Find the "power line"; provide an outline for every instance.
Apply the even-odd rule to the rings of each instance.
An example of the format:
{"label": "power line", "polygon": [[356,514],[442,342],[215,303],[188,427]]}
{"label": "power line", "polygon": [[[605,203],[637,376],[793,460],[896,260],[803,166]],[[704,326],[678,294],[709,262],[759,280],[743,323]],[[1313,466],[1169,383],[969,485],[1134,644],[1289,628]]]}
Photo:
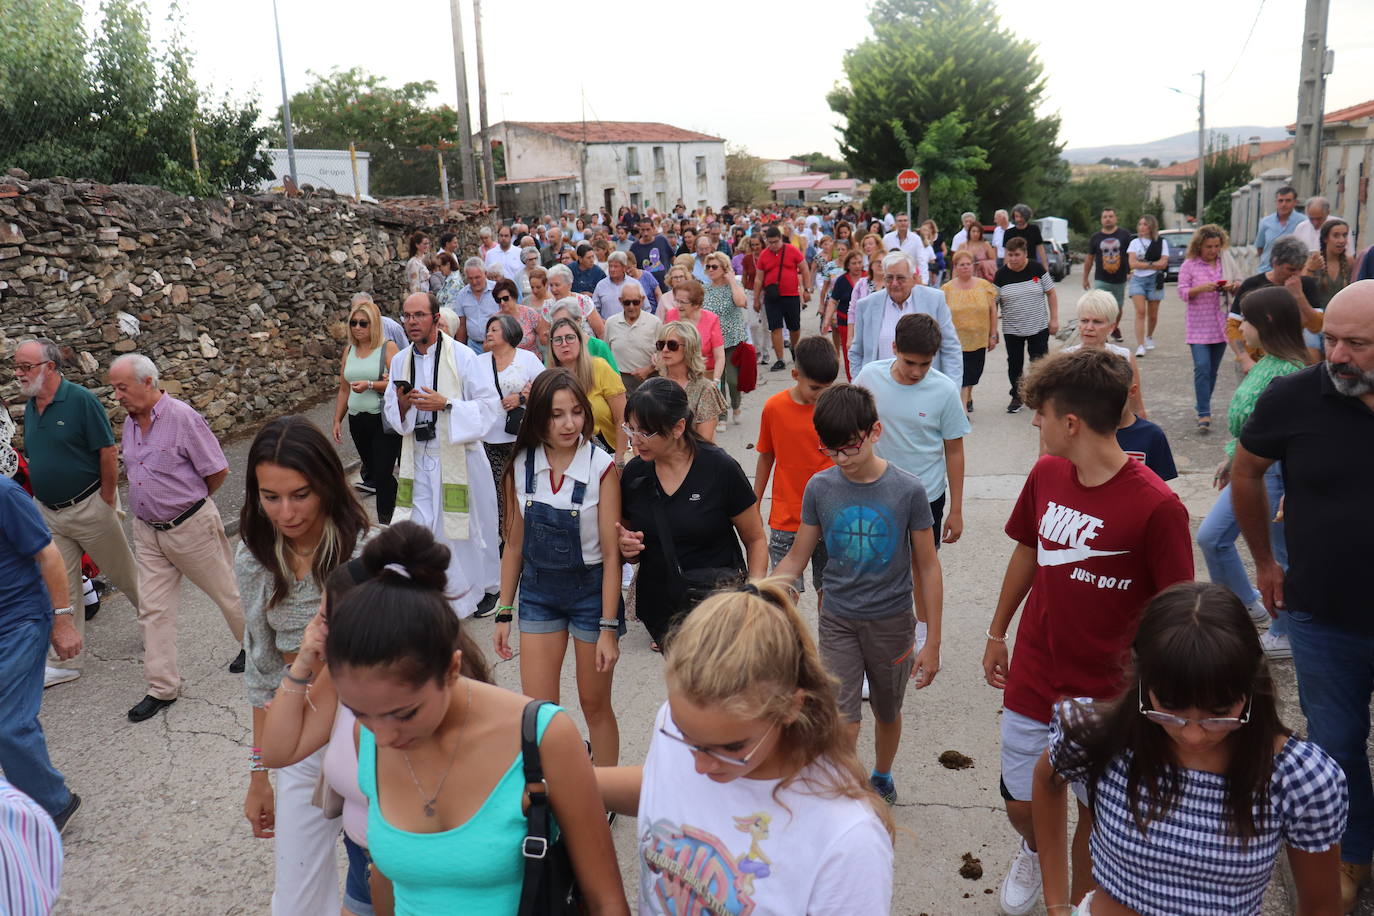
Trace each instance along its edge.
{"label": "power line", "polygon": [[1256,27],[1265,4],[1266,0],[1260,0],[1256,13],[1241,49],[1231,69],[1222,81],[1221,85],[1225,85],[1234,73],[1243,57]]}

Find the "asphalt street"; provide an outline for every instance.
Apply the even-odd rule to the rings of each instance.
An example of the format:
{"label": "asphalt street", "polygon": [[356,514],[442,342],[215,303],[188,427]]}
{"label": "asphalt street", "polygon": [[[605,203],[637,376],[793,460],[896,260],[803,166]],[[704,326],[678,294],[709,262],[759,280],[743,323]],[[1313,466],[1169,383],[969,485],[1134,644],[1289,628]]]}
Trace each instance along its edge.
{"label": "asphalt street", "polygon": [[[251,713],[239,678],[225,670],[237,650],[218,611],[204,595],[186,584],[178,644],[185,685],[180,701],[148,722],[132,725],[124,714],[143,694],[140,635],[130,604],[114,595],[87,628],[88,664],[81,679],[46,691],[42,717],[53,758],[85,803],[66,834],[66,865],[58,914],[267,914],[272,887],[272,843],[254,839],[240,811],[247,782]],[[1011,548],[1002,528],[1038,449],[1029,411],[1008,416],[1005,364],[1001,348],[992,353],[978,389],[968,442],[964,537],[940,551],[945,583],[943,667],[931,687],[908,694],[903,742],[894,771],[899,794],[895,914],[996,913],[995,891],[1016,846],[997,791],[1000,694],[984,683],[980,667],[985,635]],[[1210,482],[1225,439],[1225,408],[1237,379],[1227,365],[1214,401],[1215,430],[1205,437],[1193,430],[1191,363],[1183,338],[1182,307],[1170,287],[1157,337],[1160,346],[1141,362],[1147,408],[1169,435],[1182,477],[1173,482],[1197,526],[1215,498]],[[654,715],[665,697],[660,662],[642,628],[631,625],[616,674],[614,700],[622,738],[622,762],[643,760]],[[763,401],[788,383],[788,375],[763,371],[759,390],[747,397],[743,422],[719,436],[752,478],[758,418]],[[242,499],[247,440],[227,444],[232,474],[218,498],[225,520],[235,522]],[[613,828],[627,888],[635,889],[634,820],[621,818]],[[1276,663],[1288,725],[1303,731],[1288,661]],[[1061,287],[1061,319],[1071,322],[1081,283],[1078,267]],[[1293,912],[1280,872],[1275,875],[1265,913]],[[971,769],[947,770],[936,759],[944,750],[957,750],[975,761]],[[496,664],[498,683],[518,690],[518,659]],[[958,874],[965,851],[982,860],[983,878],[969,881]],[[564,670],[564,697],[580,726],[570,659]],[[490,648],[492,622],[472,621],[479,643]],[[312,412],[326,430],[332,403]],[[860,747],[871,764],[871,732],[865,728]],[[806,593],[802,610],[814,622],[814,594]],[[815,308],[804,313],[804,328],[816,330]]]}

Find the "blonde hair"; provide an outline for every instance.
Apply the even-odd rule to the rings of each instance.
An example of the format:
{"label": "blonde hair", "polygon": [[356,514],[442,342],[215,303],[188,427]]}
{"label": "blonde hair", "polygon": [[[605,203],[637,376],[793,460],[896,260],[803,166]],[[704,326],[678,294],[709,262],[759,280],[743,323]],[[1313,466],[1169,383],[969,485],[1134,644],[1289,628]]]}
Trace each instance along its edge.
{"label": "blonde hair", "polygon": [[1120,321],[1121,315],[1121,309],[1117,304],[1114,297],[1107,291],[1095,289],[1083,294],[1078,300],[1076,313],[1078,317],[1089,317],[1100,318],[1113,325]]}
{"label": "blonde hair", "polygon": [[[669,687],[697,706],[719,708],[741,718],[768,720],[781,728],[778,748],[786,774],[774,790],[774,799],[808,768],[817,765],[804,779],[808,791],[823,798],[850,798],[867,802],[892,837],[894,830],[891,814],[869,785],[855,750],[848,740],[836,700],[833,679],[823,665],[815,642],[787,592],[788,580],[777,577],[753,581],[741,589],[717,592],[706,599],[681,621],[667,640],[665,678]],[[800,709],[796,708],[794,695],[801,691]]]}
{"label": "blonde hair", "polygon": [[965,259],[974,262],[975,260],[971,252],[963,248],[961,248],[952,255],[950,260],[951,266],[957,265],[959,261]]}
{"label": "blonde hair", "polygon": [[[383,335],[382,322],[380,312],[375,302],[370,299],[354,301],[351,305],[347,320],[352,320],[353,316],[361,313],[369,319],[369,328],[368,347],[369,353],[382,345]],[[346,328],[346,339],[352,343],[351,328]]]}
{"label": "blonde hair", "polygon": [[722,279],[728,285],[729,281],[729,277],[733,275],[733,266],[730,258],[720,251],[713,251],[704,258],[703,264],[714,262],[719,264],[723,272]]}
{"label": "blonde hair", "polygon": [[[548,361],[549,368],[564,368],[576,377],[585,392],[590,393],[596,390],[593,367],[593,357],[587,347],[587,339],[579,321],[572,317],[561,317],[554,321],[549,331],[550,343]],[[558,361],[552,341],[558,329],[564,326],[570,328],[576,335],[579,341],[579,351],[574,365],[564,366]]]}
{"label": "blonde hair", "polygon": [[683,276],[683,280],[690,278],[690,271],[685,269],[679,265],[674,264],[667,272],[665,276],[665,281],[670,295],[678,283],[673,282],[673,275],[680,272]]}
{"label": "blonde hair", "polygon": [[[705,376],[706,372],[699,331],[691,324],[683,320],[662,323],[655,340],[666,340],[670,334],[676,335],[682,344],[684,351],[684,360],[690,381]],[[659,372],[661,376],[667,377],[667,369],[661,366]]]}
{"label": "blonde hair", "polygon": [[1225,229],[1218,225],[1209,223],[1198,227],[1190,239],[1185,256],[1186,259],[1200,259],[1202,244],[1209,239],[1218,238],[1221,242],[1221,249],[1225,250],[1229,245],[1229,236]]}

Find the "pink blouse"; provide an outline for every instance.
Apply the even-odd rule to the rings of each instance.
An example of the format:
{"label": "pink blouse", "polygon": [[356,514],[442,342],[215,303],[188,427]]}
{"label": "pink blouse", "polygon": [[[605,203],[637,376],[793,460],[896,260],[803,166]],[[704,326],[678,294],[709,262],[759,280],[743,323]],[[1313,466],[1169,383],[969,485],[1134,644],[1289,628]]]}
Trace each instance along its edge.
{"label": "pink blouse", "polygon": [[[708,373],[714,369],[714,351],[716,347],[724,347],[723,334],[718,317],[714,313],[702,308],[695,326],[700,336],[705,364]],[[668,322],[681,320],[686,322],[686,318],[680,318],[679,310],[675,307],[668,307],[663,321]]]}
{"label": "pink blouse", "polygon": [[1186,344],[1213,344],[1226,342],[1225,330],[1227,307],[1223,301],[1223,293],[1213,290],[1190,297],[1189,292],[1194,286],[1224,280],[1221,257],[1209,264],[1200,258],[1188,258],[1180,267],[1177,284],[1178,295],[1188,307],[1185,314]]}

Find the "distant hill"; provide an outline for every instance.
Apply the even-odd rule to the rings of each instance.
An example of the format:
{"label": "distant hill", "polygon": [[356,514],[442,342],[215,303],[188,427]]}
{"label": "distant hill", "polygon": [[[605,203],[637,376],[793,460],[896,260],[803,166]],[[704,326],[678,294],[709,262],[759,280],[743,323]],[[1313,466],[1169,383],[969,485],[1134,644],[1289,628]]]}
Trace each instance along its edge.
{"label": "distant hill", "polygon": [[[1162,167],[1173,162],[1195,158],[1197,154],[1197,133],[1195,131],[1144,143],[1075,148],[1065,150],[1062,156],[1072,164],[1092,164],[1105,157],[1137,161],[1142,158],[1158,159]],[[1237,126],[1213,128],[1209,129],[1209,134],[1214,141],[1224,137],[1234,146],[1247,142],[1250,137],[1258,136],[1261,141],[1286,139],[1289,135],[1284,127]]]}

